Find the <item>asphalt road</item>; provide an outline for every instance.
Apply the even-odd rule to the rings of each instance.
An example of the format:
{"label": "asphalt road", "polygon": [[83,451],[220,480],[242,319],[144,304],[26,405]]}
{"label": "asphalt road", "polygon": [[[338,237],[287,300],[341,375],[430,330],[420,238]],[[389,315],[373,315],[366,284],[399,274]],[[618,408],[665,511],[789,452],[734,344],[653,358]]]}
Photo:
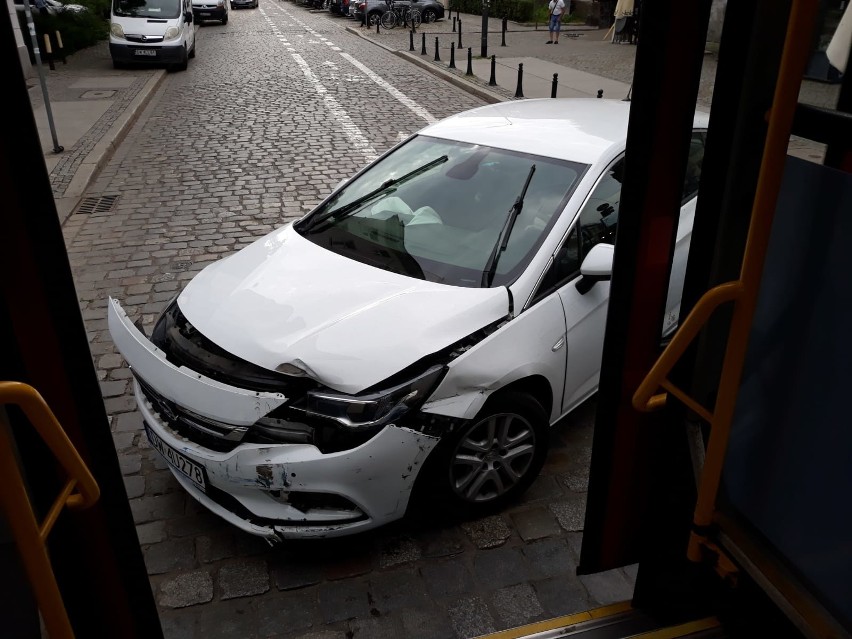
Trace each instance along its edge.
{"label": "asphalt road", "polygon": [[349,539],[289,543],[275,548],[236,529],[201,508],[181,490],[159,455],[148,446],[130,389],[130,373],[111,342],[106,323],[106,302],[113,295],[149,329],[162,308],[198,270],[312,208],[335,184],[409,134],[435,119],[484,103],[480,99],[345,29],[351,24],[282,0],[264,0],[258,9],[232,12],[228,25],[208,24],[198,30],[198,53],[186,72],[167,74],[142,113],[85,193],[110,205],[71,215],[63,227],[76,286],[148,572],[166,638],[396,638],[460,639],[630,598],[635,574],[631,568],[578,578],[576,568],[581,541],[595,406],[591,402],[554,428],[554,446],[542,475],[519,505],[481,521],[450,521],[436,508],[416,510],[408,521]]}

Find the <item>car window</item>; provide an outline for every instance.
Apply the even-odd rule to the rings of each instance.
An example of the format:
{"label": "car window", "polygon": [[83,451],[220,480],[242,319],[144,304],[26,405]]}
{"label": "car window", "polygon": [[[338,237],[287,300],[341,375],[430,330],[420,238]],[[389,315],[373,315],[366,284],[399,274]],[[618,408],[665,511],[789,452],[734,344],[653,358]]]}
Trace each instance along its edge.
{"label": "car window", "polygon": [[623,176],[623,158],[618,160],[606,170],[581,210],[577,222],[560,248],[542,281],[534,298],[538,300],[559,286],[579,275],[580,266],[585,255],[598,243],[614,244],[617,226],[621,187]]}
{"label": "car window", "polygon": [[[562,160],[419,135],[367,169],[297,225],[296,229],[311,241],[347,257],[413,277],[465,287],[508,285],[523,271],[557,219],[587,166]],[[523,205],[514,223],[504,251],[495,249],[513,206],[523,193]],[[492,270],[497,255],[492,277],[483,277]]]}

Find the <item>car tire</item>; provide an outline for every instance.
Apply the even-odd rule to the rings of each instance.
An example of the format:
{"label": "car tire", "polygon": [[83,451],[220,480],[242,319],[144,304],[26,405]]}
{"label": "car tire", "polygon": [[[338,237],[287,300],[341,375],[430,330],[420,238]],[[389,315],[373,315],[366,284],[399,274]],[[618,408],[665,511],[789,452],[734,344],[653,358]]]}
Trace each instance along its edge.
{"label": "car tire", "polygon": [[367,24],[372,27],[375,27],[377,23],[380,23],[382,14],[382,12],[378,11],[374,11],[369,13],[367,19]]}
{"label": "car tire", "polygon": [[188,57],[191,59],[196,57],[196,44],[194,40],[192,47],[189,52]]}
{"label": "car tire", "polygon": [[222,19],[221,22],[222,25],[226,25],[228,22],[229,17],[227,13],[226,13]]}
{"label": "car tire", "polygon": [[528,489],[541,471],[547,454],[549,433],[548,418],[540,403],[528,394],[516,392],[508,392],[491,398],[476,417],[442,438],[435,453],[433,462],[427,473],[432,488],[429,492],[438,496],[441,504],[448,506],[455,515],[477,517],[498,511],[515,500]]}
{"label": "car tire", "polygon": [[184,54],[181,61],[172,66],[171,70],[175,72],[184,71],[188,70],[188,62],[189,56],[188,52],[184,49]]}
{"label": "car tire", "polygon": [[437,15],[434,9],[427,8],[421,12],[422,22],[425,23],[431,23],[437,21]]}

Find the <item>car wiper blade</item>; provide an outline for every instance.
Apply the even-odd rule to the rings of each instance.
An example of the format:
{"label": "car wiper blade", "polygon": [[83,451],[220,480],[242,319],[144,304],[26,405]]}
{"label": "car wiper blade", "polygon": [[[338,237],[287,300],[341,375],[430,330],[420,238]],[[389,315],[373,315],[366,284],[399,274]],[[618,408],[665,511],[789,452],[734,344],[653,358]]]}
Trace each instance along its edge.
{"label": "car wiper blade", "polygon": [[537,165],[533,164],[530,169],[523,187],[511,208],[505,222],[483,271],[481,283],[481,287],[485,288],[490,287],[496,272],[498,261],[500,256],[505,250],[516,220],[522,210],[525,196]]}
{"label": "car wiper blade", "polygon": [[395,189],[395,187],[426,172],[434,167],[444,163],[448,160],[448,156],[445,154],[409,172],[398,178],[389,179],[377,188],[366,194],[339,208],[328,211],[313,218],[305,228],[306,231],[311,229],[325,221],[331,218],[339,219],[355,211],[363,204],[379,196]]}

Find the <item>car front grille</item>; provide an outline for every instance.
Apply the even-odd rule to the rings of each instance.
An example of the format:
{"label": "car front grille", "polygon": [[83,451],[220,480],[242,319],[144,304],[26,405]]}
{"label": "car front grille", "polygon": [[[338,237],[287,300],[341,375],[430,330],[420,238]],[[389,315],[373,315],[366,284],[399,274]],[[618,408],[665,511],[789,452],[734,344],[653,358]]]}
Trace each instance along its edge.
{"label": "car front grille", "polygon": [[127,41],[148,44],[157,44],[163,41],[163,36],[149,36],[133,34],[125,34],[125,38]]}
{"label": "car front grille", "polygon": [[159,415],[162,422],[172,430],[175,434],[215,452],[229,452],[235,449],[244,438],[248,431],[248,427],[232,426],[200,417],[185,410],[172,401],[167,399],[158,393],[138,377],[135,377],[144,396]]}

